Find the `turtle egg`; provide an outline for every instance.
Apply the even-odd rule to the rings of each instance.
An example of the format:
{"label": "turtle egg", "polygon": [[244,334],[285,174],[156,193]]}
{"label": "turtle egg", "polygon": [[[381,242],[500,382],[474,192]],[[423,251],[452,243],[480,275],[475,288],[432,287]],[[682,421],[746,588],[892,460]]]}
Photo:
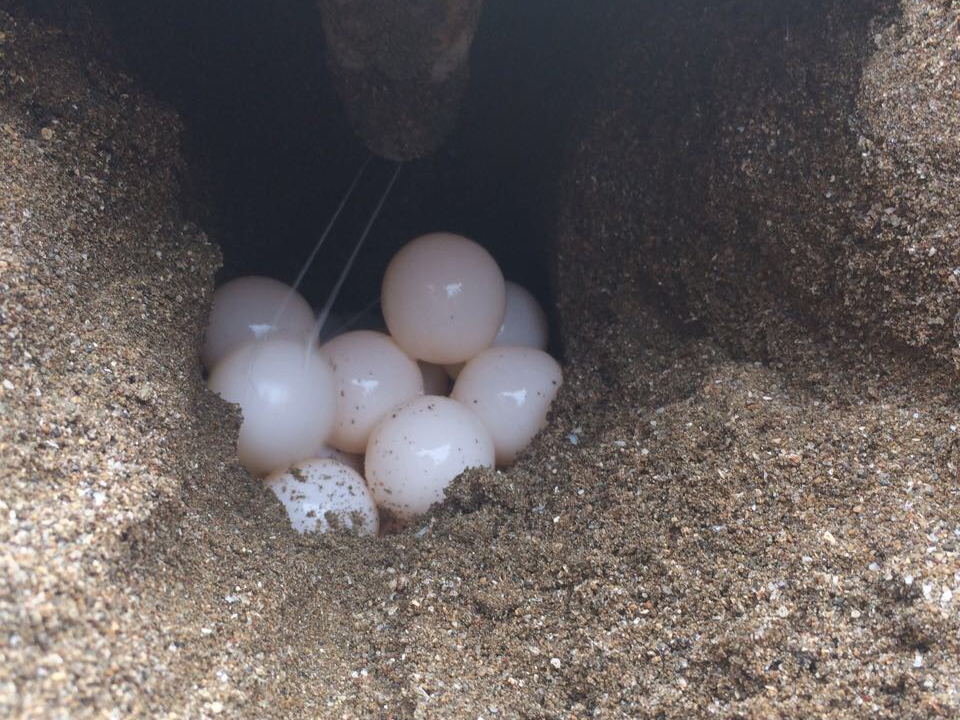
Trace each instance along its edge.
{"label": "turtle egg", "polygon": [[412,357],[438,364],[450,364],[465,361],[491,345],[503,322],[506,304],[506,294],[503,276],[494,258],[478,244],[464,237],[448,233],[433,233],[416,238],[403,247],[389,263],[383,281],[381,305],[387,326],[399,345]]}
{"label": "turtle egg", "polygon": [[548,325],[546,315],[536,298],[526,288],[507,280],[506,285],[506,311],[502,325],[492,345],[496,347],[515,346],[528,347],[546,350],[548,341]]}
{"label": "turtle egg", "polygon": [[497,465],[504,466],[511,464],[517,455],[546,424],[548,411],[562,383],[562,372],[558,363],[547,353],[537,349],[518,347],[494,347],[483,352],[466,364],[455,383],[451,396],[475,413],[489,431],[495,447]]}
{"label": "turtle egg", "polygon": [[443,501],[446,486],[464,470],[471,467],[492,467],[495,459],[493,443],[490,434],[478,417],[460,404],[445,397],[425,396],[413,400],[392,412],[379,423],[371,434],[365,458],[365,467],[368,484],[379,507],[403,522],[427,511],[432,504]]}
{"label": "turtle egg", "polygon": [[423,393],[423,378],[419,366],[387,335],[375,331],[362,330],[348,332],[338,336],[323,346],[320,350],[329,360],[333,369],[336,397],[336,417],[329,443],[341,451],[353,453],[364,452],[371,431],[378,421],[392,409]]}
{"label": "turtle egg", "polygon": [[210,372],[224,358],[241,345],[249,341],[262,338],[276,331],[296,337],[306,337],[314,326],[314,315],[310,306],[302,296],[287,285],[272,278],[257,276],[246,276],[229,281],[215,291],[201,354],[202,363]]}
{"label": "turtle egg", "polygon": [[378,511],[364,480],[357,472],[336,460],[328,459],[312,459],[297,463],[288,470],[274,472],[265,479],[265,485],[271,489],[284,506],[293,529],[301,533],[321,533],[343,530],[360,535],[377,534],[379,527]]}
{"label": "turtle egg", "polygon": [[271,337],[264,340],[248,343],[232,353],[213,369],[209,381],[209,387],[227,401],[239,404],[243,417],[238,440],[238,454],[241,461],[252,473],[260,475],[275,469],[306,458],[329,437],[333,425],[336,404],[333,373],[326,357],[303,341],[280,337]]}

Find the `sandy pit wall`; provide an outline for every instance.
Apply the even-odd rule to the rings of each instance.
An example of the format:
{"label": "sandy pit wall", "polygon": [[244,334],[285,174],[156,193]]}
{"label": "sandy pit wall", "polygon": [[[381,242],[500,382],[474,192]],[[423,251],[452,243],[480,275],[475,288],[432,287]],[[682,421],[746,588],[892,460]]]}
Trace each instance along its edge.
{"label": "sandy pit wall", "polygon": [[300,538],[290,533],[276,504],[239,469],[231,449],[238,418],[203,390],[195,349],[219,256],[183,210],[191,204],[174,113],[148,98],[103,55],[104,39],[83,15],[61,26],[0,12],[0,361],[0,511],[0,710],[16,717],[875,717],[953,717],[960,713],[960,520],[954,273],[957,262],[957,8],[950,2],[810,3],[781,15],[760,13],[757,3],[680,3],[658,16],[613,2],[607,31],[612,63],[569,158],[555,229],[555,288],[567,358],[566,383],[550,427],[509,473],[470,472],[454,486],[451,502],[405,534],[383,539]]}

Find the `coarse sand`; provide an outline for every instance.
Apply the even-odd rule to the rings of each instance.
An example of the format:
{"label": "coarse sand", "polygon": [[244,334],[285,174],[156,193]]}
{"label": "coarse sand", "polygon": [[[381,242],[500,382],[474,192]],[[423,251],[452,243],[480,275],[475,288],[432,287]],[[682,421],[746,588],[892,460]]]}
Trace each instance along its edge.
{"label": "coarse sand", "polygon": [[205,390],[196,354],[219,253],[197,226],[177,117],[112,66],[105,37],[86,13],[60,26],[29,18],[11,1],[0,12],[0,712],[4,717],[352,717],[923,718],[960,716],[960,400],[956,365],[960,229],[960,7],[940,0],[798,2],[761,13],[759,1],[648,3],[610,3],[610,66],[566,163],[553,229],[556,301],[566,358],[565,381],[549,427],[507,473],[469,471],[453,485],[450,501],[402,534],[381,538],[299,537],[288,528],[280,506],[241,470],[232,448],[239,415]]}

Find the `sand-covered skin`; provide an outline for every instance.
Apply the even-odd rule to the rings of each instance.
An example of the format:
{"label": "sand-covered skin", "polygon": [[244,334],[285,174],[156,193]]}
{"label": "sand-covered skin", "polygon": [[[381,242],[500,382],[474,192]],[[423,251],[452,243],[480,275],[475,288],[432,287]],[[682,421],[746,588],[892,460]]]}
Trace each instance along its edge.
{"label": "sand-covered skin", "polygon": [[[960,529],[958,395],[949,328],[928,321],[957,314],[946,271],[955,266],[957,177],[950,150],[960,115],[932,109],[943,132],[934,137],[882,88],[907,76],[932,84],[944,105],[957,96],[947,46],[960,9],[936,2],[909,3],[909,15],[868,23],[886,5],[836,2],[810,23],[734,23],[748,3],[701,17],[686,4],[659,24],[612,22],[611,42],[628,37],[570,165],[557,230],[558,304],[568,362],[550,426],[509,472],[467,472],[446,507],[400,535],[387,538],[298,537],[287,527],[279,505],[241,471],[231,449],[238,418],[203,389],[196,349],[217,255],[181,210],[176,120],[95,58],[93,37],[82,23],[60,32],[0,13],[0,360],[0,511],[0,713],[21,717],[391,717],[955,717],[960,711]],[[846,198],[891,197],[915,219],[860,237],[860,204],[831,208],[812,202],[824,175],[783,169],[783,156],[798,168],[829,166]],[[730,69],[722,93],[692,70],[667,82],[651,71],[676,44],[724,35],[758,42],[759,57],[735,63],[735,41],[712,44],[703,66]],[[629,110],[625,86],[648,87],[653,81],[672,99],[704,93],[672,115],[636,116]],[[819,75],[803,87],[824,100],[820,115],[795,117],[796,96],[777,96],[815,57]],[[920,237],[941,237],[912,263],[897,260]],[[799,143],[792,156],[769,142],[773,126]],[[732,120],[757,115],[753,102],[763,105],[766,121],[750,131]],[[834,104],[852,116],[852,125],[825,128]],[[851,137],[888,141],[866,158]],[[782,222],[787,208],[797,228],[766,233],[766,220]],[[802,258],[789,274],[781,271],[792,242]],[[837,218],[844,218],[852,243],[835,243]],[[831,279],[814,292],[807,281],[826,274]],[[916,185],[921,160],[930,184]],[[711,142],[687,144],[712,128]]]}

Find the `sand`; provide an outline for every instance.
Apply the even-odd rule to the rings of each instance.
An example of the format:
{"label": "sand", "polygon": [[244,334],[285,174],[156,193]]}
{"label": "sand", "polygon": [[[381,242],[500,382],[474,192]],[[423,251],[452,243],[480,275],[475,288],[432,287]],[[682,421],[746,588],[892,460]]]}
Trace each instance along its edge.
{"label": "sand", "polygon": [[[196,351],[219,255],[195,223],[177,117],[115,69],[103,35],[84,13],[59,27],[0,10],[0,564],[0,712],[11,717],[835,717],[928,718],[960,715],[960,455],[956,349],[960,112],[956,69],[958,7],[924,0],[910,3],[829,2],[755,21],[754,3],[680,4],[662,16],[631,13],[632,3],[616,3],[609,21],[610,69],[572,146],[555,215],[555,284],[567,378],[548,428],[510,472],[468,472],[454,484],[449,502],[403,534],[382,538],[297,537],[279,507],[236,463],[232,443],[239,417],[204,389]],[[685,52],[699,62],[665,64]]]}

